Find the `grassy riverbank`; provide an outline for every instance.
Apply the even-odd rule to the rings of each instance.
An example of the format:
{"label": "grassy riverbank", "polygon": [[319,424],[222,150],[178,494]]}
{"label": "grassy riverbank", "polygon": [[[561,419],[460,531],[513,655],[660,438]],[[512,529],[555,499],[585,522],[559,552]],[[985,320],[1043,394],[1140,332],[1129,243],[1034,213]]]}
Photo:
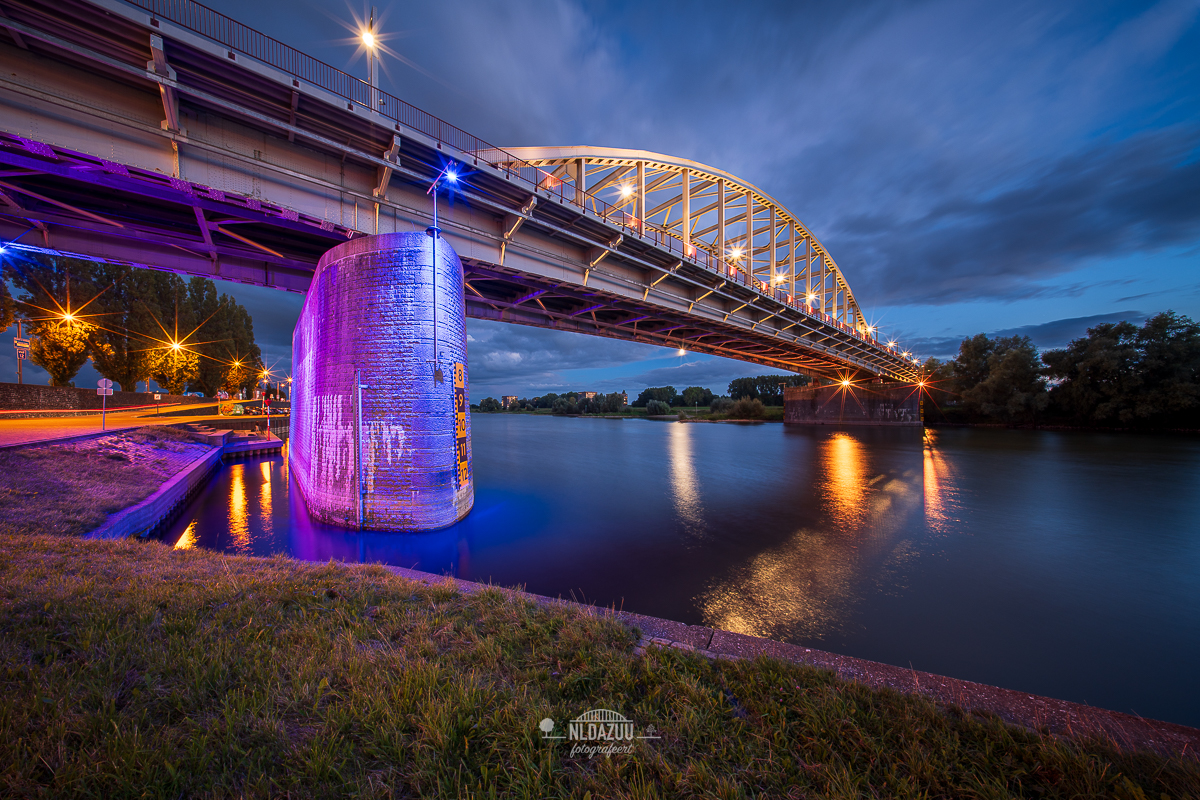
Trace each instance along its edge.
{"label": "grassy riverbank", "polygon": [[[609,618],[562,606],[542,607],[493,589],[472,596],[403,579],[378,566],[311,565],[284,559],[254,560],[138,542],[94,542],[65,537],[0,536],[0,792],[8,796],[291,797],[465,797],[764,796],[777,797],[1188,797],[1200,786],[1200,767],[1193,761],[1122,752],[1103,742],[1063,742],[935,706],[920,698],[846,684],[821,671],[768,660],[711,662],[693,654],[652,648],[638,656],[635,634]],[[539,720],[567,721],[594,707],[613,709],[663,738],[637,741],[632,754],[591,760],[569,757],[569,746],[542,741]]]}
{"label": "grassy riverbank", "polygon": [[107,516],[144,500],[167,480],[209,448],[187,432],[162,426],[124,430],[99,437],[63,443],[36,445],[0,450],[0,534],[27,533],[52,533],[78,535],[99,527]]}

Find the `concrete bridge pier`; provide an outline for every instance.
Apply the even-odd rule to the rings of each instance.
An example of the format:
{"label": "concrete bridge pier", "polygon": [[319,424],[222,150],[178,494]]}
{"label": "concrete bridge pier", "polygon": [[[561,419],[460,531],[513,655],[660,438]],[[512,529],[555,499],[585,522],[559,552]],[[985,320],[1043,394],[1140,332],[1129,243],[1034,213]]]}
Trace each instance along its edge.
{"label": "concrete bridge pier", "polygon": [[446,241],[423,231],[361,237],[333,247],[320,260],[294,333],[290,466],[312,517],[330,523],[373,530],[418,531],[447,527],[465,516],[473,506],[463,268],[458,256]]}
{"label": "concrete bridge pier", "polygon": [[920,392],[917,386],[877,383],[843,385],[835,382],[831,385],[811,387],[789,387],[784,390],[784,423],[796,425],[860,425],[914,427],[924,426]]}

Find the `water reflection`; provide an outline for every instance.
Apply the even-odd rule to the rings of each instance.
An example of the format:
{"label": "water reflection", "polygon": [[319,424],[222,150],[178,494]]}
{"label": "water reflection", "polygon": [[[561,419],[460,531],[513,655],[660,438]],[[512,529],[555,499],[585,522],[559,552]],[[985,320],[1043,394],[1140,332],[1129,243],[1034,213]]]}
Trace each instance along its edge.
{"label": "water reflection", "polygon": [[830,514],[836,524],[848,531],[860,522],[866,510],[863,501],[869,488],[866,484],[862,450],[857,440],[848,432],[837,432],[830,437],[823,449],[826,469],[826,494],[830,502]]}
{"label": "water reflection", "polygon": [[[914,483],[916,474],[903,457],[897,461],[869,456],[863,440],[871,432],[850,430],[814,433],[823,468],[817,490],[822,499],[821,512],[779,544],[761,552],[698,598],[707,622],[720,628],[750,635],[820,641],[842,634],[868,591],[870,574],[901,572],[912,546],[901,534],[920,498]],[[893,574],[891,579],[903,581],[903,575]]]}
{"label": "water reflection", "polygon": [[274,466],[273,462],[265,460],[260,463],[261,479],[260,508],[262,531],[264,535],[270,537],[274,532],[274,521],[272,500],[271,471]]}
{"label": "water reflection", "polygon": [[949,531],[947,525],[950,521],[950,494],[953,484],[952,468],[938,447],[938,433],[930,428],[923,433],[923,482],[925,513],[926,521],[931,530],[942,533]]}
{"label": "water reflection", "polygon": [[692,454],[692,430],[695,426],[691,424],[669,425],[669,454],[671,474],[671,488],[674,499],[675,510],[690,534],[698,537],[705,529],[704,512]]}
{"label": "water reflection", "polygon": [[240,554],[250,554],[251,539],[246,498],[245,473],[245,463],[235,463],[228,468],[231,480],[228,505],[228,530],[234,544],[234,549]]}
{"label": "water reflection", "polygon": [[199,520],[192,520],[184,530],[177,541],[174,545],[174,549],[190,549],[196,546],[196,542],[197,528],[199,524]]}

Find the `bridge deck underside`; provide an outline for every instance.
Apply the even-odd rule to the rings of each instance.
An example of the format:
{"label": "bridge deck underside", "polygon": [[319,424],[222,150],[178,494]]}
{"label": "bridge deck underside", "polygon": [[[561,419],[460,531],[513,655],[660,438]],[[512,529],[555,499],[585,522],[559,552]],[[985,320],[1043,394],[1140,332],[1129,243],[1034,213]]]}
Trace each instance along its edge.
{"label": "bridge deck underside", "polygon": [[716,355],[814,374],[831,374],[841,366],[820,358],[798,354],[795,347],[786,345],[770,334],[750,332],[724,323],[666,309],[625,297],[564,283],[464,258],[467,313],[472,318],[507,322],[608,337]]}

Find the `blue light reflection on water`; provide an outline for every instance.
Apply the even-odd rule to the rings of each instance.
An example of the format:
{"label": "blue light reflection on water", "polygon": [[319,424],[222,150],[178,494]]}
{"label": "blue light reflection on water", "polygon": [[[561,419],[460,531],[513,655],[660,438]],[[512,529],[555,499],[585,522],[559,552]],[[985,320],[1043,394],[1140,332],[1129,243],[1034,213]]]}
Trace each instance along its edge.
{"label": "blue light reflection on water", "polygon": [[310,521],[281,457],[228,464],[167,534],[168,541],[251,555],[290,554],[302,559],[381,562],[578,598],[642,613],[795,642],[876,660],[1200,726],[1200,693],[1194,689],[1194,666],[1200,659],[1200,440],[1192,438],[973,429],[796,428],[475,415],[476,506],[468,518],[446,530],[423,534],[363,534]]}

